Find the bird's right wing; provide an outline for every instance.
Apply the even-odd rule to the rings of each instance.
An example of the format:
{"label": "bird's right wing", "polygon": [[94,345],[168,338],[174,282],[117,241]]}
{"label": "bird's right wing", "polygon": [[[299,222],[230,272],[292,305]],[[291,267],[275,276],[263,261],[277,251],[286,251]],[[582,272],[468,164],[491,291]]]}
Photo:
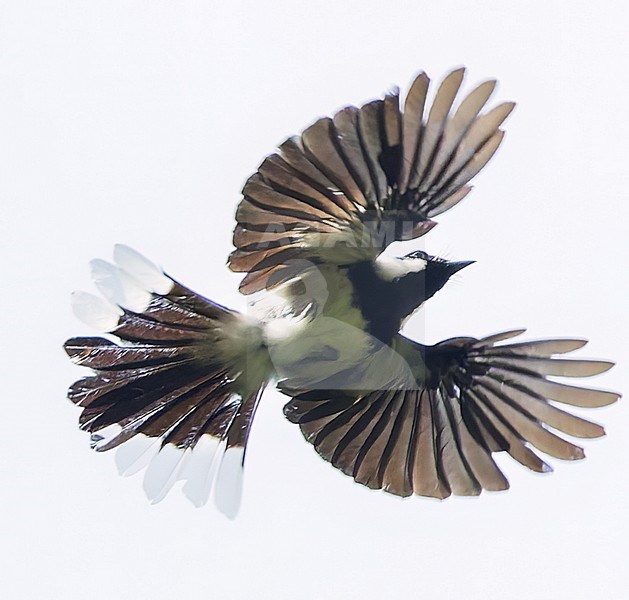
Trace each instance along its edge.
{"label": "bird's right wing", "polygon": [[398,335],[393,345],[407,361],[417,378],[417,387],[410,389],[403,387],[360,392],[312,390],[295,396],[284,408],[289,421],[299,424],[306,439],[313,444],[320,455],[359,483],[401,496],[414,494],[443,498],[451,495],[477,495],[483,490],[500,490],[508,488],[507,480],[492,458],[492,453],[504,451],[532,471],[546,472],[552,469],[531,447],[559,459],[574,460],[584,458],[583,449],[555,434],[552,430],[580,438],[595,438],[604,435],[603,427],[557,408],[554,402],[583,407],[601,407],[616,401],[619,394],[558,383],[548,377],[587,377],[606,371],[613,363],[602,361],[554,358],[584,346],[584,340],[560,339],[500,344],[498,343],[523,332],[519,330],[479,339],[455,338],[427,348]]}
{"label": "bird's right wing", "polygon": [[496,81],[486,81],[476,88],[453,108],[464,74],[464,68],[449,73],[438,88],[429,109],[425,110],[430,79],[421,72],[411,86],[401,109],[398,90],[360,107],[346,106],[332,117],[319,119],[299,136],[291,138],[280,145],[279,152],[269,155],[243,187],[243,196],[236,213],[237,224],[233,239],[236,250],[230,255],[229,266],[233,271],[247,273],[239,289],[246,294],[274,286],[300,274],[306,262],[344,264],[373,259],[392,241],[419,238],[436,224],[431,218],[454,206],[472,189],[468,183],[492,157],[503,137],[500,127],[515,105],[509,101],[487,112],[480,114],[496,85]]}

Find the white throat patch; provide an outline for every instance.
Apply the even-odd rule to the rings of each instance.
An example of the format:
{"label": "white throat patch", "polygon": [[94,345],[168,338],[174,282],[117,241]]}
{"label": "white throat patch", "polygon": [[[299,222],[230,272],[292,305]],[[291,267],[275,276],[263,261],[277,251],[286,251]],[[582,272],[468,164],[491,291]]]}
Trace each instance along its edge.
{"label": "white throat patch", "polygon": [[413,272],[417,273],[426,269],[427,261],[421,258],[401,258],[379,255],[374,264],[376,272],[380,278],[386,281],[392,281]]}

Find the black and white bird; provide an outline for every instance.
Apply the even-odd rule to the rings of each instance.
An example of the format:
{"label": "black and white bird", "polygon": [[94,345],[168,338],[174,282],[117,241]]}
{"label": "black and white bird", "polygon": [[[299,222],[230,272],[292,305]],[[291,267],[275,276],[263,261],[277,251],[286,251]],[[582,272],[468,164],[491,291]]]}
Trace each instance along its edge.
{"label": "black and white bird", "polygon": [[584,346],[586,340],[569,338],[511,342],[525,330],[509,331],[481,338],[459,337],[427,347],[400,334],[404,322],[469,262],[452,262],[417,251],[396,259],[382,253],[391,242],[417,239],[435,226],[433,218],[457,204],[472,189],[468,182],[485,166],[503,140],[501,126],[515,105],[509,101],[484,111],[496,81],[486,81],[457,102],[464,74],[462,67],[446,75],[426,108],[430,80],[424,72],[417,76],[401,104],[398,90],[359,108],[348,106],[329,118],[321,118],[302,133],[283,142],[244,184],[228,267],[245,274],[239,290],[252,298],[247,315],[230,310],[183,286],[134,250],[116,245],[113,264],[97,259],[91,263],[95,283],[103,298],[80,292],[73,296],[74,311],[83,321],[108,333],[108,337],[74,337],[64,345],[73,361],[96,372],[72,384],[68,397],[82,408],[80,427],[90,433],[95,450],[117,449],[116,462],[125,475],[146,467],[143,486],[151,501],[160,501],[176,481],[185,480],[183,491],[196,506],[206,503],[213,489],[217,507],[231,517],[238,511],[246,446],[256,409],[266,386],[272,382],[290,398],[283,411],[324,459],[366,486],[401,496],[419,495],[439,498],[508,489],[508,482],[491,455],[502,451],[535,472],[552,470],[536,451],[569,461],[585,457],[582,449],[557,433],[591,439],[604,435],[603,427],[562,410],[556,403],[595,408],[615,402],[618,393],[563,384],[549,377],[587,377],[607,371],[613,362],[556,358]]}

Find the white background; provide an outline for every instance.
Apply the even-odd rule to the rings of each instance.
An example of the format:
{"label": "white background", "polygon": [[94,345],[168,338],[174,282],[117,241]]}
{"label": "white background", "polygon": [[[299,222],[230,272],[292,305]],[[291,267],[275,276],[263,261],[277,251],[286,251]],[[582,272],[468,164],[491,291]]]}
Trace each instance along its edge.
{"label": "white background", "polygon": [[227,521],[210,506],[196,511],[176,490],[161,505],[149,506],[138,478],[119,479],[111,455],[95,455],[76,425],[79,411],[65,399],[66,386],[84,373],[67,361],[60,344],[71,335],[90,333],[70,313],[68,294],[75,288],[90,289],[86,264],[94,255],[109,258],[113,242],[133,244],[185,283],[224,304],[243,309],[245,302],[236,292],[239,278],[224,267],[241,183],[282,139],[344,104],[367,101],[398,83],[403,89],[420,68],[437,80],[454,65],[468,65],[467,87],[491,75],[501,79],[496,98],[518,100],[504,145],[462,205],[445,215],[426,241],[428,251],[478,261],[410,323],[406,332],[430,343],[454,335],[482,335],[506,328],[529,325],[529,336],[577,335],[591,339],[582,356],[615,358],[619,366],[591,383],[609,389],[627,390],[628,209],[626,35],[629,19],[622,2],[458,2],[442,0],[416,2],[174,1],[14,1],[0,4],[0,194],[2,210],[2,459],[0,564],[3,594],[7,598],[369,599],[373,598],[514,599],[628,599],[629,475],[626,445],[629,414],[623,403],[587,414],[607,426],[608,438],[585,443],[589,459],[576,465],[553,461],[556,473],[540,477],[504,460],[513,489],[506,493],[440,502],[417,498],[404,501],[360,487],[321,460],[280,412],[285,398],[272,391],[264,398],[251,440],[242,510],[236,522]]}

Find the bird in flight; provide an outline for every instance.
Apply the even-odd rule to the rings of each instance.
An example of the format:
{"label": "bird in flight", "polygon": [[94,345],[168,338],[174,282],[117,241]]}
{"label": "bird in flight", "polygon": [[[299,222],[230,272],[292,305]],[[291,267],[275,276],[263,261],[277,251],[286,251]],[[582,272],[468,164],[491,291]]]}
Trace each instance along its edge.
{"label": "bird in flight", "polygon": [[82,408],[79,427],[91,433],[91,444],[98,452],[117,448],[116,461],[121,473],[130,474],[145,468],[144,489],[152,502],[160,501],[177,481],[184,480],[183,493],[198,507],[212,495],[220,511],[233,518],[240,504],[245,453],[252,423],[265,387],[271,383],[290,398],[283,411],[324,459],[363,485],[405,497],[413,494],[439,498],[508,489],[509,483],[492,457],[501,451],[537,473],[552,470],[536,451],[564,460],[583,459],[583,449],[557,434],[593,439],[605,435],[602,427],[559,408],[558,404],[597,408],[617,401],[619,394],[557,382],[554,377],[590,377],[610,369],[612,362],[557,357],[585,346],[583,338],[512,341],[525,330],[517,329],[480,338],[458,337],[428,347],[399,333],[408,318],[471,261],[453,262],[417,250],[398,259],[382,253],[391,242],[418,239],[437,225],[433,219],[462,200],[471,191],[470,181],[493,156],[504,136],[501,126],[515,105],[509,101],[484,109],[497,83],[487,80],[458,101],[465,69],[450,71],[433,93],[425,72],[416,77],[402,102],[397,89],[359,108],[350,106],[317,121],[266,157],[244,186],[237,212],[229,269],[244,274],[239,290],[252,299],[244,315],[191,291],[130,247],[115,245],[113,264],[98,259],[91,262],[93,279],[102,297],[80,292],[73,294],[74,311],[82,321],[110,335],[106,337],[75,337],[64,343],[71,360],[94,371],[71,386],[68,397]]}

